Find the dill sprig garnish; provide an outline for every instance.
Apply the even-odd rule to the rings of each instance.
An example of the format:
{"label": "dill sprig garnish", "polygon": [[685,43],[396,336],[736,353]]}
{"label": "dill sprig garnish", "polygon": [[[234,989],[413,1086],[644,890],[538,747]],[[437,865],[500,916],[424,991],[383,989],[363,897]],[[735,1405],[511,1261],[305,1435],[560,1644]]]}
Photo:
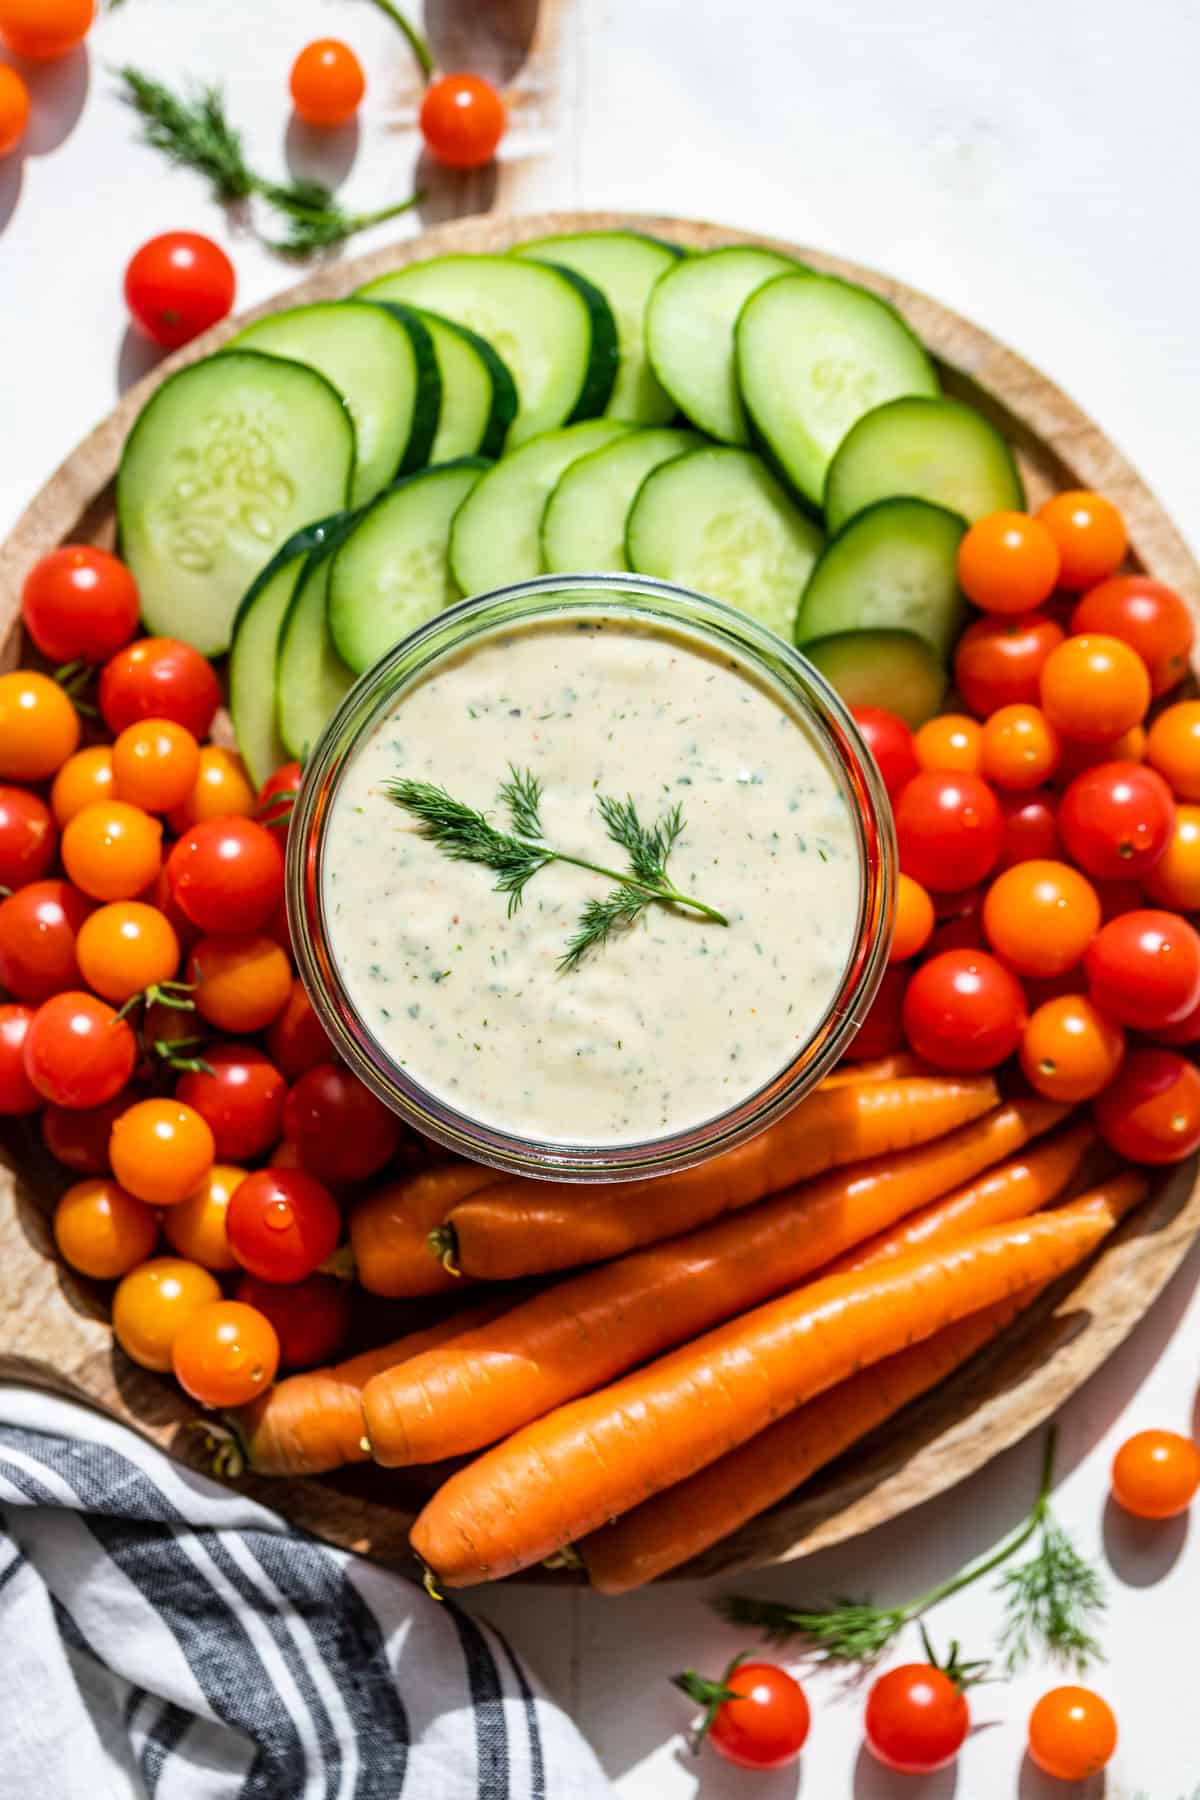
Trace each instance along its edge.
{"label": "dill sprig garnish", "polygon": [[1038,1497],[1025,1521],[992,1553],[907,1603],[882,1608],[867,1601],[844,1599],[827,1608],[795,1608],[782,1603],[739,1596],[721,1597],[713,1606],[730,1623],[760,1627],[770,1641],[781,1644],[799,1636],[822,1662],[874,1662],[906,1624],[921,1619],[933,1606],[1002,1566],[1036,1536],[1040,1542],[1032,1558],[1004,1575],[1000,1587],[1006,1598],[1006,1618],[1000,1635],[1009,1674],[1015,1672],[1038,1647],[1083,1673],[1090,1659],[1103,1654],[1089,1627],[1105,1605],[1103,1585],[1096,1569],[1081,1556],[1053,1515],[1050,1507],[1057,1428],[1047,1433]]}
{"label": "dill sprig garnish", "polygon": [[128,65],[116,70],[122,97],[142,121],[144,141],[176,164],[205,176],[217,201],[233,205],[258,197],[288,222],[282,240],[261,234],[270,247],[289,255],[302,256],[334,246],[361,230],[409,210],[422,199],[419,193],[391,206],[358,213],[343,207],[327,185],[308,178],[279,183],[260,176],[247,161],[241,135],[228,119],[221,90],[213,84],[202,84],[181,96],[161,82]]}
{"label": "dill sprig garnish", "polygon": [[435,70],[434,60],[427,41],[417,30],[401,10],[390,0],[372,0],[372,4],[395,24],[404,36],[425,80],[432,80]]}
{"label": "dill sprig garnish", "polygon": [[673,887],[666,874],[669,857],[685,826],[682,811],[677,804],[650,827],[643,826],[631,796],[622,801],[598,794],[596,803],[610,838],[627,852],[629,867],[622,871],[551,846],[546,840],[540,814],[542,787],[534,772],[510,765],[508,777],[499,787],[499,799],[506,809],[510,830],[500,831],[485,814],[465,804],[435,784],[400,777],[384,785],[388,798],[416,818],[420,835],[437,844],[450,859],[478,863],[496,873],[495,890],[506,895],[509,918],[520,907],[528,881],[549,863],[560,862],[606,876],[616,884],[606,897],[587,901],[558,965],[563,972],[576,968],[585,955],[604,946],[616,931],[632,926],[651,903],[684,906],[721,925],[729,924],[726,916],[704,902]]}

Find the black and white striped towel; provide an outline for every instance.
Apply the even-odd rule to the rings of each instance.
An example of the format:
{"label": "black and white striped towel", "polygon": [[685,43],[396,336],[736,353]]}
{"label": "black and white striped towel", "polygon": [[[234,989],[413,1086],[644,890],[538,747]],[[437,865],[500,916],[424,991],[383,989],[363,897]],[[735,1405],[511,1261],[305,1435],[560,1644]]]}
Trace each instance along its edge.
{"label": "black and white striped towel", "polygon": [[124,1429],[72,1404],[21,1387],[0,1385],[0,1792],[5,1800],[604,1800],[612,1790],[575,1727],[536,1687],[498,1632],[378,1567],[294,1533],[277,1515],[176,1465]]}

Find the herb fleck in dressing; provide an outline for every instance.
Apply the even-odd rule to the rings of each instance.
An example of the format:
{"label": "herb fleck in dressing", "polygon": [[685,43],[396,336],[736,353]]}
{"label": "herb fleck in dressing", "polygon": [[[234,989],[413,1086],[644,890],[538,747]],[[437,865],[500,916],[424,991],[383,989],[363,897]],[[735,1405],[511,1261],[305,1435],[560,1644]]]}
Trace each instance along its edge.
{"label": "herb fleck in dressing", "polygon": [[[324,852],[324,899],[330,945],[350,999],[383,1049],[426,1089],[472,1118],[520,1137],[596,1147],[632,1143],[689,1129],[743,1101],[786,1066],[818,1027],[841,983],[855,940],[862,874],[855,826],[842,789],[804,717],[741,663],[680,632],[595,615],[531,624],[467,647],[403,693],[348,764],[333,800]],[[710,902],[730,924],[657,903],[572,968],[560,969],[564,943],[598,888],[595,874],[558,861],[541,868],[511,917],[487,867],[448,858],[386,794],[397,778],[434,783],[505,827],[496,795],[512,765],[537,777],[546,840],[605,866],[617,855],[595,798],[631,796],[645,820],[680,806],[685,826],[671,853],[671,885]]]}

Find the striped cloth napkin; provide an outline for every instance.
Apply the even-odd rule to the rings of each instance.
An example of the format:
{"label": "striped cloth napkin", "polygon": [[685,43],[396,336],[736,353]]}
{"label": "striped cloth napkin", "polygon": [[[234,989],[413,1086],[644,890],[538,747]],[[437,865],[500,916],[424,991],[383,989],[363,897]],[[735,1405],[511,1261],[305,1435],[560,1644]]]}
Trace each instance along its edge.
{"label": "striped cloth napkin", "polygon": [[36,1800],[606,1800],[612,1790],[575,1726],[541,1693],[498,1631],[379,1567],[296,1533],[273,1513],[179,1466],[120,1426],[71,1403],[25,1388],[0,1384],[0,1742],[0,1795]]}

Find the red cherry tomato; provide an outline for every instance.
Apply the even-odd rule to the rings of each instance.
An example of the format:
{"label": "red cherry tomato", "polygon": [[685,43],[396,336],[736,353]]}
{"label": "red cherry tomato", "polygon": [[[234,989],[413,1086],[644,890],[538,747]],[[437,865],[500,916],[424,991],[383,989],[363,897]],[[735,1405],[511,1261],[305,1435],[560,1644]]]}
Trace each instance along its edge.
{"label": "red cherry tomato", "polygon": [[497,89],[487,80],[470,74],[451,73],[435,81],[426,89],[419,115],[420,129],[429,153],[436,161],[455,169],[467,169],[482,166],[492,160],[505,130],[506,114],[503,100]]}
{"label": "red cherry tomato", "polygon": [[1076,776],[1064,792],[1058,815],[1059,833],[1070,857],[1086,872],[1103,880],[1126,880],[1143,874],[1154,866],[1169,846],[1175,823],[1175,806],[1168,786],[1154,770],[1135,763],[1103,763]]}
{"label": "red cherry tomato", "polygon": [[30,115],[30,97],[28,87],[16,70],[4,63],[0,68],[0,158],[6,157],[19,145],[27,129]]}
{"label": "red cherry tomato", "polygon": [[1200,1001],[1184,1017],[1170,1026],[1155,1028],[1154,1037],[1157,1044],[1175,1047],[1185,1047],[1200,1043]]}
{"label": "red cherry tomato", "polygon": [[15,1116],[35,1112],[43,1106],[43,1097],[30,1080],[24,1063],[24,1046],[34,1014],[32,1007],[18,1004],[0,1004],[0,1115]]}
{"label": "red cherry tomato", "polygon": [[966,949],[945,951],[934,956],[913,974],[904,1002],[903,1023],[908,1041],[918,1056],[938,1068],[951,1071],[976,1072],[993,1068],[1013,1054],[1019,1044],[1027,1016],[1025,997],[1018,980],[994,957],[983,951]]}
{"label": "red cherry tomato", "polygon": [[110,1169],[109,1146],[113,1123],[132,1103],[129,1094],[123,1091],[103,1105],[92,1109],[68,1108],[56,1105],[46,1105],[41,1117],[41,1135],[46,1148],[54,1158],[68,1168],[85,1175],[104,1174]]}
{"label": "red cherry tomato", "polygon": [[81,659],[92,664],[107,660],[134,636],[139,616],[139,594],[134,578],[124,563],[110,553],[90,545],[65,545],[40,558],[26,577],[21,594],[24,625],[42,654],[56,664]]}
{"label": "red cherry tomato", "polygon": [[294,761],[280,766],[264,783],[259,793],[255,814],[256,821],[272,831],[282,842],[286,842],[295,800],[303,780],[303,772],[299,762]]}
{"label": "red cherry tomato", "polygon": [[267,1044],[272,1059],[288,1080],[294,1082],[308,1070],[320,1063],[328,1063],[333,1055],[329,1039],[314,1010],[301,981],[294,979],[286,1006],[269,1029]]}
{"label": "red cherry tomato", "polygon": [[77,933],[93,909],[92,902],[70,884],[59,879],[29,883],[0,904],[0,983],[21,1001],[40,1002],[80,982],[75,945]]}
{"label": "red cherry tomato", "polygon": [[197,232],[175,231],[153,237],[136,251],[125,270],[124,297],[134,323],[147,338],[166,349],[180,347],[229,314],[235,301],[236,279],[232,263],[218,244]]}
{"label": "red cherry tomato", "polygon": [[1154,1048],[1141,1048],[1128,1052],[1115,1079],[1093,1103],[1097,1126],[1106,1143],[1120,1156],[1134,1162],[1156,1165],[1172,1164],[1192,1154],[1200,1145],[1200,1071],[1175,1050]]}
{"label": "red cherry tomato", "polygon": [[235,816],[202,821],[185,832],[172,849],[165,868],[174,900],[192,922],[206,932],[250,934],[266,923],[284,895],[284,862],[276,838],[254,821]]}
{"label": "red cherry tomato", "polygon": [[[1042,505],[1037,515],[1055,541],[1060,557],[1059,586],[1070,591],[1086,589],[1112,575],[1122,562],[1129,544],[1123,517],[1115,505],[1100,494],[1085,489],[1058,493]],[[1076,625],[1071,629],[1108,629],[1104,626],[1081,627]]]}
{"label": "red cherry tomato", "polygon": [[234,1298],[261,1311],[275,1329],[280,1345],[280,1367],[289,1371],[323,1366],[334,1360],[347,1337],[351,1319],[351,1291],[349,1283],[327,1275],[313,1275],[293,1285],[280,1285],[243,1273]]}
{"label": "red cherry tomato", "polygon": [[30,1022],[24,1044],[25,1068],[31,1082],[45,1100],[70,1108],[98,1108],[118,1094],[132,1075],[138,1048],[131,1026],[113,1008],[88,993],[67,991],[44,1001]]}
{"label": "red cherry tomato", "polygon": [[61,57],[77,47],[84,39],[95,17],[95,0],[0,0],[0,40],[18,55],[39,61]]}
{"label": "red cherry tomato", "polygon": [[1081,598],[1071,618],[1072,633],[1106,634],[1125,641],[1141,658],[1149,670],[1153,697],[1162,696],[1187,675],[1194,636],[1193,616],[1185,600],[1171,587],[1140,574],[1104,580]]}
{"label": "red cherry tomato", "polygon": [[952,1763],[965,1739],[970,1725],[969,1708],[961,1688],[947,1672],[929,1663],[912,1663],[890,1670],[875,1681],[868,1696],[864,1719],[866,1741],[874,1756],[887,1767],[904,1774],[929,1774]]}
{"label": "red cherry tomato", "polygon": [[339,39],[319,39],[307,45],[296,58],[291,69],[289,85],[295,111],[305,123],[321,128],[336,127],[346,123],[355,115],[365,92],[366,82],[360,62],[351,48]]}
{"label": "red cherry tomato", "polygon": [[911,972],[907,965],[897,964],[886,969],[874,999],[846,1054],[847,1061],[871,1060],[892,1054],[904,1047],[902,1008]]}
{"label": "red cherry tomato", "polygon": [[212,1072],[186,1072],[176,1084],[175,1098],[198,1111],[212,1130],[218,1160],[239,1162],[263,1155],[276,1143],[281,1134],[286,1085],[283,1075],[258,1048],[248,1044],[222,1043],[203,1051],[204,1059]]}
{"label": "red cherry tomato", "polygon": [[954,662],[955,683],[971,711],[984,719],[1005,705],[1038,703],[1040,669],[1052,651],[1065,640],[1063,628],[1047,614],[1035,612],[1015,616],[985,615],[976,619],[959,639]]}
{"label": "red cherry tomato", "polygon": [[1056,798],[1049,790],[1039,789],[1026,793],[1021,792],[1001,794],[998,798],[1002,819],[1001,849],[995,868],[996,875],[1024,860],[1056,858],[1060,849],[1056,818]]}
{"label": "red cherry tomato", "polygon": [[704,1739],[726,1760],[739,1767],[756,1770],[780,1768],[797,1759],[810,1730],[810,1708],[802,1688],[786,1671],[770,1663],[745,1661],[730,1667],[720,1686],[733,1697],[720,1703]]}
{"label": "red cherry tomato", "polygon": [[326,1181],[337,1183],[360,1180],[378,1172],[394,1155],[402,1138],[398,1119],[355,1077],[338,1065],[323,1063],[307,1071],[290,1091],[284,1111],[284,1135],[298,1145],[304,1166]]}
{"label": "red cherry tomato", "polygon": [[241,1266],[266,1282],[293,1283],[312,1275],[337,1246],[341,1231],[341,1215],[327,1187],[303,1170],[271,1168],[254,1172],[236,1187],[225,1218],[230,1247]]}
{"label": "red cherry tomato", "polygon": [[858,706],[850,710],[878,767],[886,789],[893,801],[907,782],[918,773],[919,768],[914,743],[914,734],[904,721],[886,709],[870,706]]}
{"label": "red cherry tomato", "polygon": [[168,718],[183,726],[199,740],[206,738],[221,700],[221,691],[213,668],[199,652],[189,645],[170,638],[142,638],[122,649],[102,669],[99,687],[99,705],[105,722],[114,737],[131,724],[146,718]]}
{"label": "red cherry tomato", "polygon": [[52,863],[57,845],[57,831],[50,810],[40,798],[25,788],[0,786],[0,887],[14,890],[39,879]]}
{"label": "red cherry tomato", "polygon": [[1119,1024],[1150,1032],[1176,1023],[1188,1015],[1200,1001],[1200,935],[1184,918],[1172,912],[1146,909],[1123,914],[1103,926],[1088,945],[1084,965],[1092,998],[1104,1013]]}
{"label": "red cherry tomato", "polygon": [[980,881],[992,871],[1000,852],[1004,825],[995,795],[985,782],[974,774],[924,771],[907,783],[894,808],[901,869],[934,893],[957,890]]}

